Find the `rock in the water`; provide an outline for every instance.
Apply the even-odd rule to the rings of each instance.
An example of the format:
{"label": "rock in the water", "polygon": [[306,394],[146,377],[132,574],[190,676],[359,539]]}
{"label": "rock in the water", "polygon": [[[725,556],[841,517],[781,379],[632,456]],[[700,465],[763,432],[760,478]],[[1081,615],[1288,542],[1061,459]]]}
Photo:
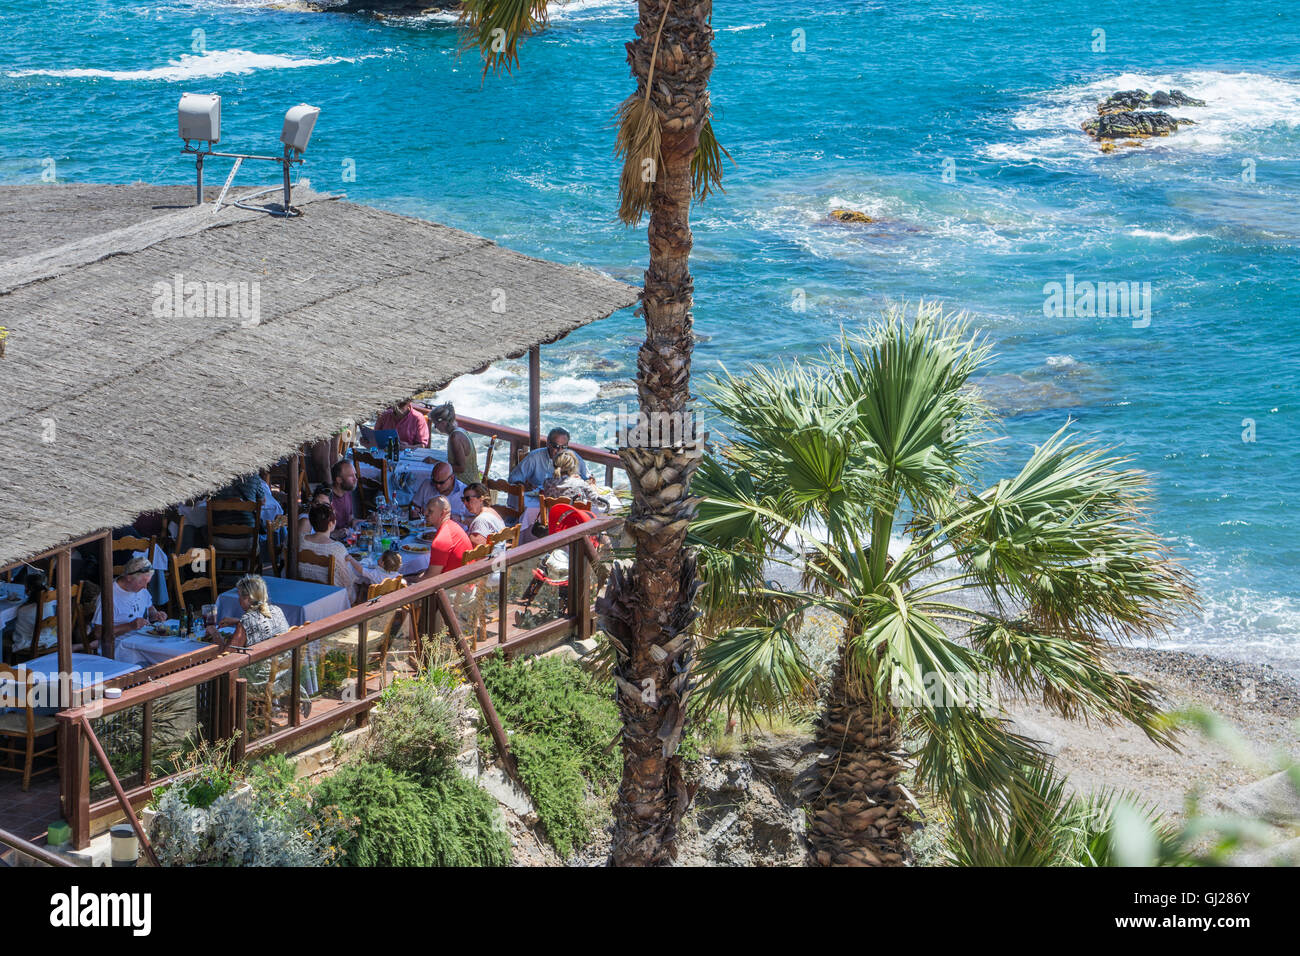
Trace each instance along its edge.
{"label": "rock in the water", "polygon": [[859,211],[840,208],[837,208],[830,211],[830,218],[841,222],[852,223],[871,223],[875,221],[864,213]]}
{"label": "rock in the water", "polygon": [[1177,132],[1180,125],[1192,125],[1194,121],[1173,117],[1161,111],[1138,111],[1101,114],[1097,119],[1085,121],[1081,126],[1089,135],[1098,140],[1139,139],[1170,135]]}
{"label": "rock in the water", "polygon": [[1133,111],[1148,106],[1163,107],[1178,106],[1186,106],[1205,107],[1205,101],[1191,97],[1179,90],[1173,89],[1166,91],[1159,90],[1149,94],[1143,90],[1120,91],[1108,97],[1098,105],[1098,114],[1103,115]]}

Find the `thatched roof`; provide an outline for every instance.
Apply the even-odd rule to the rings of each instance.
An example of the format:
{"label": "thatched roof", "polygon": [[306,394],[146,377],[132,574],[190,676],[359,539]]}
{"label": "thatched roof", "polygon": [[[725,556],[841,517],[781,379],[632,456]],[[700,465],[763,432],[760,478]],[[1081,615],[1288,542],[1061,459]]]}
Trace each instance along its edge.
{"label": "thatched roof", "polygon": [[[11,331],[0,366],[0,443],[7,466],[0,498],[0,567],[222,486],[234,477],[275,461],[302,443],[319,439],[394,402],[564,335],[635,302],[636,290],[592,271],[533,259],[464,232],[294,188],[293,199],[304,215],[290,220],[235,208],[192,207],[193,187],[43,185],[0,188],[0,323]],[[254,323],[251,310],[184,318],[166,314],[178,272],[184,282],[210,283],[203,292],[243,282],[244,304],[260,307]]]}

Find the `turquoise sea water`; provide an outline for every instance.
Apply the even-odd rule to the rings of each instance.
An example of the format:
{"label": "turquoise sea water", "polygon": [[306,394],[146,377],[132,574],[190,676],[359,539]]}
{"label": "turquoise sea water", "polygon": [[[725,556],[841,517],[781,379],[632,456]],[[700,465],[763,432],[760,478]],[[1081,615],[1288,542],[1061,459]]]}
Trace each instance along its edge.
{"label": "turquoise sea water", "polygon": [[[971,313],[999,353],[984,387],[1006,416],[1005,468],[1067,420],[1119,447],[1156,476],[1155,520],[1196,575],[1206,607],[1174,635],[1175,644],[1254,657],[1300,670],[1300,494],[1300,5],[1194,0],[1161,8],[1118,2],[716,2],[715,129],[736,162],[727,168],[727,192],[695,211],[697,371],[810,354],[893,299],[933,298]],[[480,233],[526,253],[593,266],[636,284],[645,263],[644,231],[616,225],[611,113],[630,89],[622,44],[631,37],[632,3],[596,0],[554,7],[552,30],[526,44],[521,71],[482,83],[475,59],[457,56],[457,35],[447,16],[386,20],[272,10],[220,0],[6,0],[0,11],[0,182],[37,182],[48,168],[62,181],[189,182],[193,168],[179,157],[174,112],[182,91],[223,94],[224,148],[272,150],[284,109],[303,100],[323,108],[304,171],[315,187]],[[595,434],[597,413],[623,402],[609,384],[629,379],[640,326],[629,311],[576,334],[547,355],[546,421],[570,422],[579,441]],[[1174,109],[1199,125],[1130,153],[1103,156],[1077,128],[1099,99],[1116,89],[1176,87],[1207,101],[1205,109]],[[1044,286],[1073,281],[1150,283],[1151,317],[1045,317]],[[509,366],[455,383],[449,390],[466,414],[519,422],[525,404]],[[835,205],[862,209],[885,223],[851,228],[826,220]],[[244,171],[238,183],[273,182],[273,171]]]}

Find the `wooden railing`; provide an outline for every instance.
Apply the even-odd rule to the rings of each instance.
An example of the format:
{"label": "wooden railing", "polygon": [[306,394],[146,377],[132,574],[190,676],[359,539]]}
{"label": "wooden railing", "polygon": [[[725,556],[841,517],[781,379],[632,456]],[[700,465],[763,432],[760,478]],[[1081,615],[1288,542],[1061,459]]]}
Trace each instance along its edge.
{"label": "wooden railing", "polygon": [[[457,424],[467,431],[490,437],[495,436],[509,442],[510,452],[506,472],[513,468],[522,455],[531,449],[528,431],[457,415]],[[614,470],[626,470],[619,456],[607,450],[570,442],[569,448],[590,464],[605,465],[605,486],[614,487]]]}
{"label": "wooden railing", "polygon": [[[118,816],[132,816],[159,786],[177,778],[178,772],[153,773],[163,699],[175,696],[193,710],[194,736],[208,740],[234,740],[233,754],[237,759],[274,750],[287,750],[324,736],[351,719],[361,726],[379,698],[388,666],[401,656],[422,660],[421,641],[440,632],[433,624],[440,618],[461,651],[461,659],[509,765],[508,746],[477,671],[476,660],[499,651],[507,656],[569,631],[588,638],[594,627],[590,597],[597,555],[589,537],[613,531],[622,519],[610,515],[509,550],[494,558],[462,567],[287,632],[249,648],[236,648],[220,654],[215,647],[193,652],[186,667],[170,662],[117,678],[106,685],[122,688],[121,696],[84,702],[58,713],[63,813],[71,826],[74,846],[80,849]],[[556,618],[513,634],[507,615],[511,568],[530,565],[559,548],[569,551],[569,601]],[[119,786],[123,772],[105,773],[117,794],[92,801],[90,750],[106,740],[104,763],[114,760],[112,732],[105,733],[106,723],[121,728],[138,711],[140,780]],[[498,574],[498,641],[480,648],[462,632],[452,596],[465,593],[471,585],[486,587],[492,574]],[[332,644],[355,648],[342,663],[356,679],[343,682],[337,699],[321,694],[315,699],[336,705],[314,715],[303,713],[301,687],[304,663],[314,670],[333,651]],[[389,648],[378,675],[368,674],[370,650],[376,647],[369,626],[375,619],[406,611],[415,619],[414,648]],[[252,714],[248,670],[262,664],[269,668],[264,699],[271,704],[266,713]],[[287,656],[289,680],[283,726],[275,726],[275,666]],[[249,732],[265,716],[265,733]],[[90,722],[100,722],[100,733],[92,732]]]}

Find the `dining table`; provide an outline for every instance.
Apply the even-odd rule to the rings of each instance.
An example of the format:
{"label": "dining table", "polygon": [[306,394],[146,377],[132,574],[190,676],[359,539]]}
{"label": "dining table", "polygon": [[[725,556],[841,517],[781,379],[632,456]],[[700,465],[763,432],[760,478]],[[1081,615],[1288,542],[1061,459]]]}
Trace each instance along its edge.
{"label": "dining table", "polygon": [[[116,660],[95,654],[72,652],[71,657],[71,668],[68,674],[70,691],[84,690],[98,685],[106,681],[141,669],[139,664]],[[59,709],[59,679],[60,673],[58,655],[56,651],[14,666],[14,670],[34,673],[36,677],[33,695],[37,702],[36,713],[49,715]],[[0,697],[11,699],[9,679],[0,679]]]}
{"label": "dining table", "polygon": [[150,627],[137,629],[116,638],[114,649],[115,658],[119,661],[145,666],[162,663],[185,654],[211,646],[207,642],[196,640],[192,636],[179,634],[179,620],[169,619],[166,623],[174,633],[167,635],[159,635]]}
{"label": "dining table", "polygon": [[[399,505],[407,506],[415,492],[424,481],[429,479],[436,464],[447,461],[445,448],[409,448],[401,451],[396,464],[390,463],[389,472],[390,490]],[[378,479],[379,468],[362,462],[358,467],[359,475],[370,479]],[[384,457],[381,449],[370,449],[369,453],[378,457]]]}

